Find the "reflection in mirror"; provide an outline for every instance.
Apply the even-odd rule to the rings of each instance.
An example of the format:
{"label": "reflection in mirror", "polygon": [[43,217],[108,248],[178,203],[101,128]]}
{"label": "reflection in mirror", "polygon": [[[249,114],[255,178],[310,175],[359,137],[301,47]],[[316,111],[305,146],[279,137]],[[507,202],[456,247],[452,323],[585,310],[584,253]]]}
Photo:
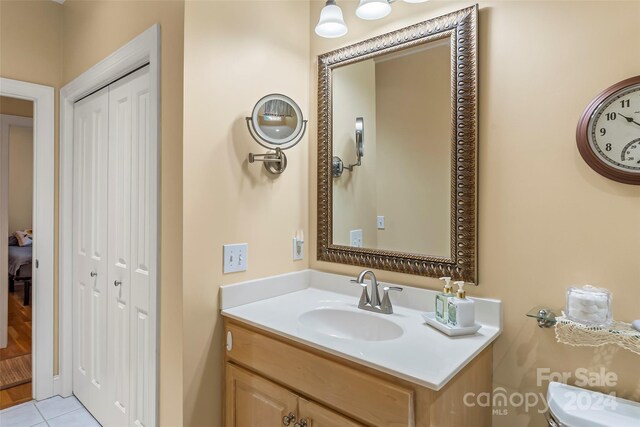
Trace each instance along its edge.
{"label": "reflection in mirror", "polygon": [[258,138],[256,141],[267,148],[281,147],[295,140],[294,144],[289,144],[289,148],[300,140],[296,138],[304,131],[303,124],[307,121],[302,120],[302,112],[296,103],[290,98],[284,95],[278,94],[270,94],[259,100],[254,107],[251,117],[246,118],[248,122],[250,121]]}
{"label": "reflection in mirror", "polygon": [[298,121],[298,117],[292,105],[281,99],[272,99],[263,103],[260,107],[257,115],[258,123],[257,130],[273,140],[272,143],[278,144],[285,140],[293,134],[297,127]]}
{"label": "reflection in mirror", "polygon": [[382,55],[332,69],[333,97],[333,155],[342,158],[346,164],[354,159],[355,135],[353,125],[355,117],[363,117],[366,124],[366,161],[351,173],[333,177],[333,244],[445,257],[451,256],[451,159],[452,137],[451,114],[451,38],[447,37],[411,48]]}
{"label": "reflection in mirror", "polygon": [[332,163],[332,173],[334,177],[340,177],[345,170],[352,172],[355,167],[361,166],[362,162],[362,157],[364,157],[364,121],[363,117],[356,117],[355,124],[355,154],[357,161],[355,163],[345,166],[343,160],[338,156],[333,156]]}

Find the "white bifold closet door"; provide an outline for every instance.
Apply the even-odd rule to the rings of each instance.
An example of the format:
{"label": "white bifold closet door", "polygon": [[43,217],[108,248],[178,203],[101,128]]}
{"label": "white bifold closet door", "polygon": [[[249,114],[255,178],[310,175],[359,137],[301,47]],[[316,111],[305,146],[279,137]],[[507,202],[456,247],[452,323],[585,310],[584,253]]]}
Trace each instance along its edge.
{"label": "white bifold closet door", "polygon": [[150,417],[152,376],[150,359],[156,356],[150,348],[150,282],[149,278],[150,244],[150,134],[149,129],[151,109],[147,66],[76,103],[74,110],[74,139],[73,240],[74,244],[73,343],[74,363],[73,392],[103,426],[146,426]]}

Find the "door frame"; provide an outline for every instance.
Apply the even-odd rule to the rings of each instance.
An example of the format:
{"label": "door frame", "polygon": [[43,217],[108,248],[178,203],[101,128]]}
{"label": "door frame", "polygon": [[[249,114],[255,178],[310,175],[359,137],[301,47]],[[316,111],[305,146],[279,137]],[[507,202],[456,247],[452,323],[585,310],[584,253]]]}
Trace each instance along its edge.
{"label": "door frame", "polygon": [[[32,269],[33,292],[32,307],[32,396],[39,400],[55,395],[54,356],[54,167],[54,91],[52,87],[0,77],[0,96],[16,98],[33,102],[33,147],[34,151],[33,220],[34,233],[32,255],[36,268]],[[8,201],[8,188],[6,184],[0,186],[2,201]],[[8,217],[1,212],[2,230],[6,230]],[[4,317],[6,313],[3,307],[1,311]]]}
{"label": "door frame", "polygon": [[150,152],[150,195],[151,199],[150,228],[155,231],[150,234],[151,255],[149,268],[151,287],[151,297],[150,306],[156,308],[149,315],[151,331],[150,337],[151,353],[156,356],[148,362],[152,364],[151,371],[155,373],[152,380],[153,400],[152,425],[156,424],[158,409],[158,385],[159,289],[159,212],[160,194],[159,190],[160,128],[160,25],[154,25],[76,78],[61,89],[60,98],[60,219],[59,224],[60,342],[60,377],[61,381],[60,394],[67,397],[73,393],[73,325],[72,306],[73,302],[72,233],[73,191],[73,129],[74,103],[80,99],[111,83],[144,65],[149,64],[150,89],[151,105],[156,107],[156,114],[151,115],[150,126],[152,146]]}

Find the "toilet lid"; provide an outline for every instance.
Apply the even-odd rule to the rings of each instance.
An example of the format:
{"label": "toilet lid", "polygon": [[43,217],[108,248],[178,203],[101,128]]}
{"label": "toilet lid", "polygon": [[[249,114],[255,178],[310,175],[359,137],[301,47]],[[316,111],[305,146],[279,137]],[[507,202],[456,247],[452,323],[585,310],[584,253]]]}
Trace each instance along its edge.
{"label": "toilet lid", "polygon": [[640,427],[640,403],[603,394],[556,382],[551,382],[548,389],[547,398],[549,409],[557,420],[568,427]]}

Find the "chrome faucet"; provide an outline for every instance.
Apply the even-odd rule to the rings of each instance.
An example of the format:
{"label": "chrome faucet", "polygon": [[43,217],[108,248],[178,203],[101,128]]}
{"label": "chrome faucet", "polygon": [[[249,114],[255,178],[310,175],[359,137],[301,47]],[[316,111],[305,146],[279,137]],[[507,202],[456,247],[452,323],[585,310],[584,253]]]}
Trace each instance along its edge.
{"label": "chrome faucet", "polygon": [[[350,281],[357,284],[362,287],[362,292],[358,306],[358,308],[369,311],[385,314],[393,314],[393,308],[389,296],[389,291],[402,291],[402,287],[392,287],[386,286],[383,288],[384,294],[381,302],[378,289],[378,283],[374,272],[370,270],[364,270],[358,275],[357,279],[353,279]],[[370,275],[371,290],[369,293],[367,289],[367,285],[364,280],[367,275]]]}

